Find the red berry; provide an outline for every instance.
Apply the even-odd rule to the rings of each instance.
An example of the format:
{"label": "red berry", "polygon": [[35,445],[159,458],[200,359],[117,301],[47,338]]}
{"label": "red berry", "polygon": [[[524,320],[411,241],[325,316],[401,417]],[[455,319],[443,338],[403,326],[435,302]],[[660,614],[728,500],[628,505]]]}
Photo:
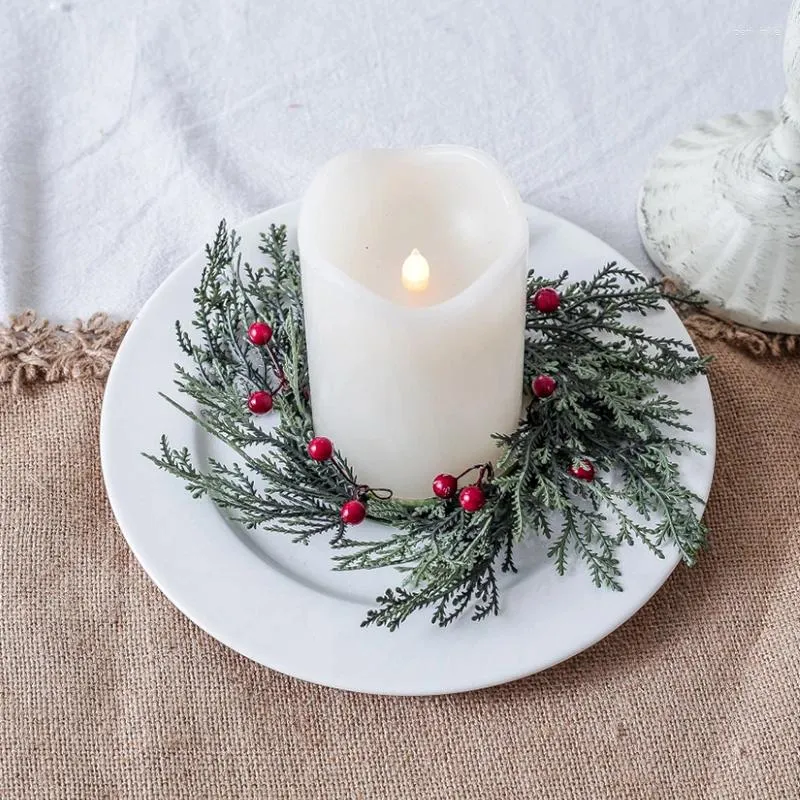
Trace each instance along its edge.
{"label": "red berry", "polygon": [[256,391],[251,393],[248,399],[248,406],[251,412],[255,414],[262,414],[267,413],[273,409],[273,397],[271,393],[267,391]]}
{"label": "red berry", "polygon": [[447,474],[439,474],[434,480],[432,486],[433,491],[436,496],[443,499],[449,499],[455,496],[457,489],[457,479],[453,475]]}
{"label": "red berry", "polygon": [[584,459],[576,465],[572,465],[569,470],[570,474],[574,477],[581,480],[592,481],[595,476],[595,468],[591,461]]}
{"label": "red berry", "polygon": [[466,511],[472,513],[476,512],[482,508],[485,504],[486,499],[485,494],[482,488],[476,485],[470,485],[461,490],[459,494],[459,502],[462,508]]}
{"label": "red berry", "polygon": [[556,379],[548,375],[538,375],[532,382],[532,390],[534,395],[538,398],[546,398],[550,396],[555,392],[557,385]]}
{"label": "red berry", "polygon": [[325,437],[315,437],[308,443],[307,451],[310,457],[316,461],[325,461],[331,458],[333,451],[333,446],[331,440]]}
{"label": "red berry", "polygon": [[366,505],[362,501],[353,499],[347,502],[343,505],[340,511],[340,517],[343,523],[347,525],[357,525],[363,522],[366,517]]}
{"label": "red berry", "polygon": [[561,297],[558,291],[551,287],[544,287],[536,291],[533,297],[533,303],[535,307],[539,312],[547,314],[555,311],[559,308],[561,301]]}
{"label": "red berry", "polygon": [[271,339],[273,335],[273,330],[267,323],[259,321],[251,324],[248,330],[248,337],[251,343],[258,346],[262,346],[268,343]]}

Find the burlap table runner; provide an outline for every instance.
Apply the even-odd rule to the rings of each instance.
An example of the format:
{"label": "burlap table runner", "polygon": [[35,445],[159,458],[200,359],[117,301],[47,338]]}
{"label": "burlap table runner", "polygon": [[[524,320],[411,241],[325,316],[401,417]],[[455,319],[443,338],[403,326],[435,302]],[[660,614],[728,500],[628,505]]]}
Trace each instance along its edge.
{"label": "burlap table runner", "polygon": [[[694,571],[680,567],[662,590],[633,620],[591,650],[540,675],[492,690],[438,698],[377,698],[318,688],[267,670],[226,649],[192,625],[159,593],[132,557],[106,502],[98,460],[98,420],[105,372],[122,330],[99,318],[68,336],[24,318],[0,339],[0,453],[0,798],[498,798],[800,798],[800,680],[798,666],[800,651],[800,360],[768,355],[791,344],[704,323],[706,334],[718,337],[702,346],[718,358],[710,375],[719,422],[719,460],[708,517],[714,532],[711,548]],[[742,340],[757,356],[724,339]]]}

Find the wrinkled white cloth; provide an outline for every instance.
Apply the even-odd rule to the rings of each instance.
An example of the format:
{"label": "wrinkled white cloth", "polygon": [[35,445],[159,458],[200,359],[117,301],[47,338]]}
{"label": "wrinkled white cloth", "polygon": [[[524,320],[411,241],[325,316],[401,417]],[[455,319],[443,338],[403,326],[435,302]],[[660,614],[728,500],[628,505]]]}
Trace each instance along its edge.
{"label": "wrinkled white cloth", "polygon": [[316,169],[337,152],[353,148],[447,142],[469,144],[492,153],[511,175],[525,200],[569,218],[597,234],[639,265],[646,263],[635,223],[635,199],[647,164],[660,147],[693,123],[732,111],[778,106],[784,90],[781,51],[789,0],[730,0],[725,3],[667,0],[256,0],[4,0],[0,24],[0,318],[30,306],[58,320],[104,310],[120,316],[132,316],[168,273],[212,236],[219,217],[235,223],[267,208],[300,197]]}

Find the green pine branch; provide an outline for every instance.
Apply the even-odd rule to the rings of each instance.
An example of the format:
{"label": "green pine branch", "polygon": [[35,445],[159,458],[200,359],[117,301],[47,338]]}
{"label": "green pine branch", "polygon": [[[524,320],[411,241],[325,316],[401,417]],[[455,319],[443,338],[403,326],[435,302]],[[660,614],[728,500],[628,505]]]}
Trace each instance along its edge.
{"label": "green pine branch", "polygon": [[[476,621],[500,611],[500,574],[516,571],[514,546],[530,535],[549,539],[548,556],[562,575],[578,560],[596,586],[622,590],[618,548],[640,544],[662,559],[666,545],[675,544],[688,564],[694,563],[708,532],[696,513],[701,501],[682,485],[676,458],[697,448],[682,435],[690,431],[686,412],[662,387],[687,381],[707,370],[707,363],[684,341],[651,335],[638,323],[642,315],[663,313],[664,297],[658,285],[634,271],[610,262],[588,281],[568,283],[566,272],[553,282],[530,275],[528,298],[547,285],[561,292],[561,305],[555,313],[541,314],[529,303],[523,387],[527,410],[515,433],[497,436],[499,459],[492,478],[486,483],[487,505],[471,515],[454,502],[432,498],[416,502],[369,498],[369,517],[394,528],[393,534],[374,540],[360,539],[340,522],[339,510],[360,483],[340,452],[335,462],[314,462],[305,450],[313,431],[309,394],[299,258],[288,248],[286,228],[273,226],[260,238],[265,264],[257,267],[242,261],[239,238],[222,222],[206,252],[206,264],[196,291],[191,333],[176,323],[177,342],[186,362],[176,365],[176,389],[191,402],[167,401],[232,450],[230,463],[213,460],[199,467],[187,448],[176,448],[164,437],[152,462],[181,480],[194,498],[207,496],[245,527],[303,542],[320,535],[330,538],[335,568],[343,571],[393,567],[403,579],[401,585],[386,590],[362,623],[395,629],[414,612],[427,609],[434,623],[445,627],[467,612]],[[263,428],[247,410],[245,398],[259,388],[275,394],[276,426]],[[246,327],[257,318],[269,322],[274,332],[269,351],[249,344]],[[530,396],[530,381],[541,373],[557,378],[555,395],[543,400]],[[598,471],[594,481],[582,481],[570,475],[569,466],[587,457]],[[697,305],[696,296],[670,297],[677,304]]]}

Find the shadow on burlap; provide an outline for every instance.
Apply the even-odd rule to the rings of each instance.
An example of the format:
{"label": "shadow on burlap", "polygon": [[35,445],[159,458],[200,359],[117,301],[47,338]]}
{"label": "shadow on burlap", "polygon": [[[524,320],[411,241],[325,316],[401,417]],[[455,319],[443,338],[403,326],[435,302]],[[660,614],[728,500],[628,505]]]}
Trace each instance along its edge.
{"label": "shadow on burlap", "polygon": [[103,491],[97,445],[100,404],[108,352],[123,334],[100,323],[73,355],[83,369],[66,364],[48,378],[46,358],[19,377],[19,357],[0,341],[0,369],[8,383],[0,387],[0,798],[344,798],[498,798],[800,798],[800,482],[800,360],[752,356],[718,338],[702,346],[717,357],[711,375],[719,427],[719,458],[708,518],[713,530],[712,546],[693,571],[680,566],[662,590],[634,619],[589,651],[545,673],[502,687],[465,695],[418,699],[361,696],[312,686],[264,669],[220,645],[184,618],[155,588],[133,558],[113,519]]}

